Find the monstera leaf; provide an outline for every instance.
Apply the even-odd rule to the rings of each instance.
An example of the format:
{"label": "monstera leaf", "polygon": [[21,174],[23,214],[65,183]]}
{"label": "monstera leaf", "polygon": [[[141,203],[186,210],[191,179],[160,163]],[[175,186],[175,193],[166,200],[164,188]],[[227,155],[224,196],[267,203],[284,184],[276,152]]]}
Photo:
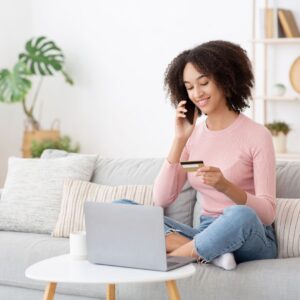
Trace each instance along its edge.
{"label": "monstera leaf", "polygon": [[31,74],[23,62],[19,61],[14,67],[12,71],[6,69],[0,70],[0,102],[18,102],[23,100],[27,94],[31,87],[31,81],[27,79],[27,76]]}
{"label": "monstera leaf", "polygon": [[61,49],[52,41],[49,41],[46,37],[42,36],[35,39],[32,39],[27,42],[25,48],[27,52],[19,54],[19,59],[25,63],[32,74],[44,76],[48,75],[52,75],[59,70],[63,75],[68,83],[73,84],[73,82],[69,75],[63,70],[64,60],[64,56]]}
{"label": "monstera leaf", "polygon": [[[49,40],[46,37],[42,36],[29,40],[25,45],[25,52],[20,54],[17,64],[14,67],[12,71],[5,69],[0,70],[0,102],[22,102],[23,109],[29,124],[31,124],[33,129],[39,130],[39,123],[35,116],[35,107],[42,82],[43,76],[52,75],[57,72],[60,72],[64,77],[67,83],[73,84],[71,77],[67,74],[63,68],[64,66],[64,56],[61,50],[54,42]],[[32,86],[30,79],[32,75],[40,75],[40,80],[38,84],[33,98],[31,101],[27,101],[27,95]]]}

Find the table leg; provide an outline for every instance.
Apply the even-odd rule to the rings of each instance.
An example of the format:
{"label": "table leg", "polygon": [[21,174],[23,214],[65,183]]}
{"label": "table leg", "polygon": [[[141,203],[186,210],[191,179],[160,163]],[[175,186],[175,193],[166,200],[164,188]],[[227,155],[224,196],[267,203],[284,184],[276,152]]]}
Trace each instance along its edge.
{"label": "table leg", "polygon": [[106,299],[109,300],[115,300],[115,284],[109,284],[107,285],[106,294]]}
{"label": "table leg", "polygon": [[44,296],[43,300],[53,300],[54,298],[56,287],[57,283],[51,282],[47,284],[44,294]]}
{"label": "table leg", "polygon": [[169,280],[171,281],[166,281],[166,284],[170,300],[180,300],[180,296],[176,285],[176,281],[174,280]]}

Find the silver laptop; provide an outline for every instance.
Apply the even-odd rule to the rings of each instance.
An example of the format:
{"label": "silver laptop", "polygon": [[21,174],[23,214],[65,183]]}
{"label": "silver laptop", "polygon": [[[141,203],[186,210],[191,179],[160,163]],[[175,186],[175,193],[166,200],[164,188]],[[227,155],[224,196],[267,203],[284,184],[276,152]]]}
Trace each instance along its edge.
{"label": "silver laptop", "polygon": [[163,217],[163,209],[160,207],[153,207],[138,205],[115,204],[86,202],[84,207],[85,215],[88,260],[93,263],[106,265],[128,267],[161,271],[166,271],[171,270],[195,261],[195,259],[190,257],[185,257],[167,256],[166,252]]}

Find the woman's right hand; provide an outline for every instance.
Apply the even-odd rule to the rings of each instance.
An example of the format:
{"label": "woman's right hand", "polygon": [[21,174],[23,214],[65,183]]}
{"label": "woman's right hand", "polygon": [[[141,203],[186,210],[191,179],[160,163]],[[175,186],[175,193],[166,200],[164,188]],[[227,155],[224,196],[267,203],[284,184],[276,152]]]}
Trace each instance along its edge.
{"label": "woman's right hand", "polygon": [[198,111],[196,108],[194,114],[193,124],[192,124],[187,120],[186,115],[187,109],[185,108],[186,100],[181,100],[183,101],[180,101],[176,109],[175,133],[175,138],[187,141],[188,139],[191,135],[196,124],[196,122],[198,115]]}

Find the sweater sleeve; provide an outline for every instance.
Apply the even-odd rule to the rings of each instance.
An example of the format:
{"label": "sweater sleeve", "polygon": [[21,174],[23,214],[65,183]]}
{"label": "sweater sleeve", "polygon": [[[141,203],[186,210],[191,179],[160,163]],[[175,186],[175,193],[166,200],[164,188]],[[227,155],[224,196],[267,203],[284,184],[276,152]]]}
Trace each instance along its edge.
{"label": "sweater sleeve", "polygon": [[[172,164],[167,160],[165,160],[159,173],[155,180],[153,188],[153,196],[154,202],[156,206],[167,207],[173,202],[175,201],[187,179],[187,173],[183,169],[180,164],[181,163]],[[181,155],[180,161],[184,160],[188,160],[189,155],[186,145]]]}
{"label": "sweater sleeve", "polygon": [[263,224],[268,225],[272,224],[275,218],[276,206],[275,204],[276,190],[275,155],[271,135],[268,131],[264,131],[264,133],[262,137],[258,139],[260,144],[254,149],[253,158],[253,171],[254,181],[255,195],[251,194],[247,192],[247,198],[246,205],[254,209],[261,220]]}

